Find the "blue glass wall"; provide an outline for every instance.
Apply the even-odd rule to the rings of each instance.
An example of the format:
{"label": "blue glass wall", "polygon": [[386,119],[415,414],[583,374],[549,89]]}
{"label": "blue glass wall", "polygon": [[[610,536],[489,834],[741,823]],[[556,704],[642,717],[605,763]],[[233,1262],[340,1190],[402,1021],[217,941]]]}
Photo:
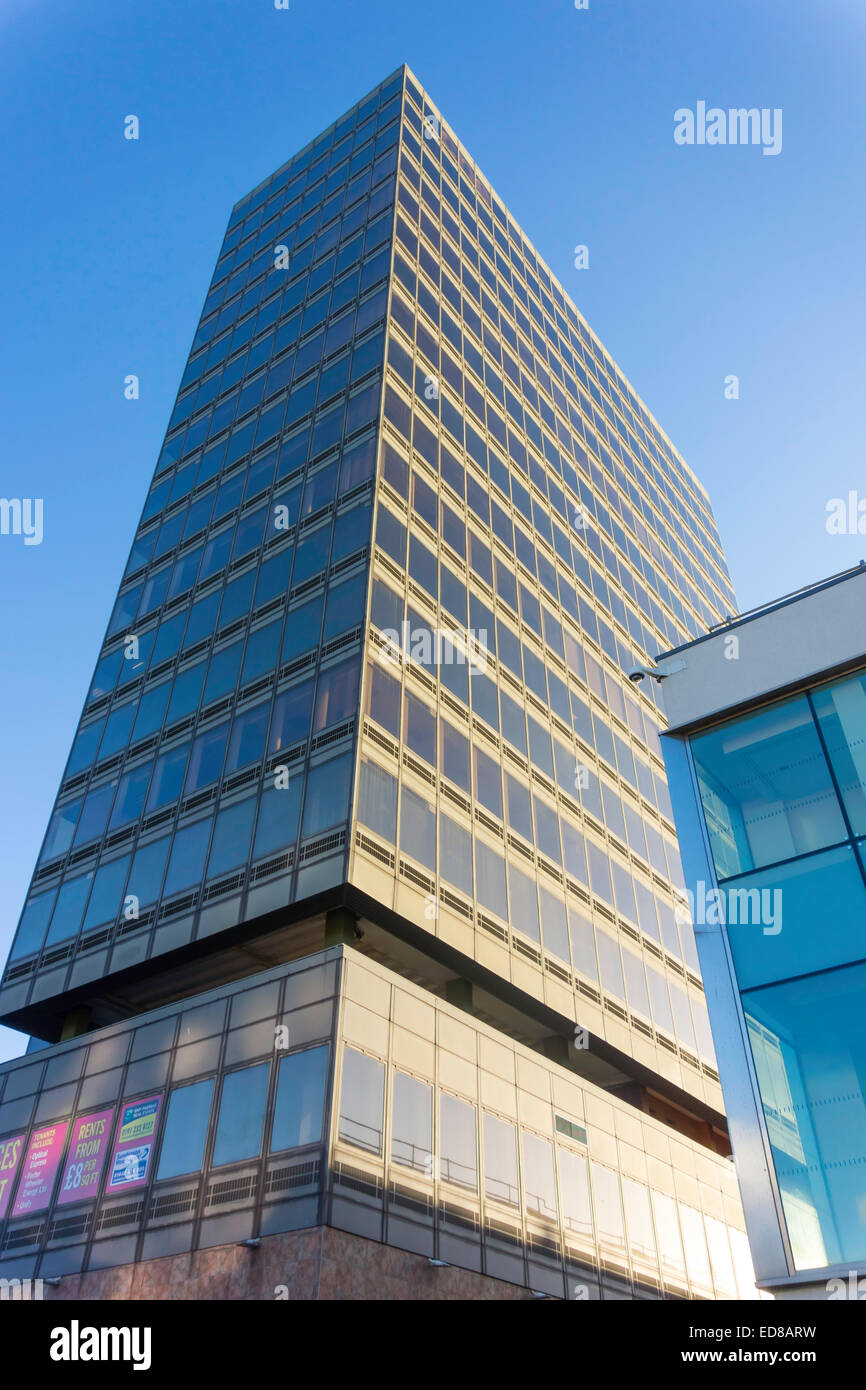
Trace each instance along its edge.
{"label": "blue glass wall", "polygon": [[863,1182],[866,1159],[866,1029],[862,1002],[866,975],[866,673],[815,688],[692,738],[691,744],[736,975],[746,1019],[786,1222],[798,1270],[866,1259],[866,1211]]}
{"label": "blue glass wall", "polygon": [[402,79],[389,80],[234,209],[113,612],[5,975],[5,987],[41,975],[40,994],[51,994],[263,911],[343,876],[360,667],[359,640],[365,605]]}

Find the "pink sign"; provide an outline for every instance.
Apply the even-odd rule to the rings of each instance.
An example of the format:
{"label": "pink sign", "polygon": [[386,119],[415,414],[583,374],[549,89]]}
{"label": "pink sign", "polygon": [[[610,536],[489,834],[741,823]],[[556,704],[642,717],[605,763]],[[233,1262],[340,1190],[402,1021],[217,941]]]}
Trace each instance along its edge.
{"label": "pink sign", "polygon": [[97,1195],[100,1180],[111,1137],[111,1120],[114,1112],[112,1107],[103,1111],[76,1118],[57,1201],[58,1206],[89,1199]]}
{"label": "pink sign", "polygon": [[0,1141],[0,1219],[5,1217],[21,1153],[24,1135],[20,1134]]}
{"label": "pink sign", "polygon": [[64,1122],[33,1131],[31,1135],[11,1216],[16,1217],[45,1209],[49,1206],[55,1178],[59,1166],[69,1122]]}
{"label": "pink sign", "polygon": [[161,1100],[161,1096],[157,1095],[143,1100],[123,1104],[118,1124],[114,1151],[110,1166],[106,1192],[126,1191],[143,1185],[147,1182]]}

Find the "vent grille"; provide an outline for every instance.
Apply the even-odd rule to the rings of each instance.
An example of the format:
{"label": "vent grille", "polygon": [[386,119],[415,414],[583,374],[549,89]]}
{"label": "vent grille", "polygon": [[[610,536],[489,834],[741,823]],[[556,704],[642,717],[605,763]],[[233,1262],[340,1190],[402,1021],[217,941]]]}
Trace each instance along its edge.
{"label": "vent grille", "polygon": [[257,1174],[253,1173],[237,1177],[214,1181],[208,1185],[206,1197],[206,1207],[210,1207],[232,1203],[252,1201],[257,1181]]}
{"label": "vent grille", "polygon": [[304,1163],[281,1167],[273,1170],[268,1173],[265,1180],[265,1194],[278,1193],[303,1187],[318,1186],[320,1178],[320,1161],[316,1159]]}
{"label": "vent grille", "polygon": [[198,1184],[188,1189],[153,1195],[150,1205],[149,1220],[163,1219],[185,1215],[195,1209],[198,1192]]}
{"label": "vent grille", "polygon": [[344,829],[313,841],[301,848],[299,855],[299,862],[305,862],[318,856],[332,851],[340,847],[345,843],[346,833]]}
{"label": "vent grille", "polygon": [[373,840],[362,832],[356,830],[355,842],[358,847],[387,866],[390,870],[395,867],[395,855]]}
{"label": "vent grille", "polygon": [[136,1224],[140,1221],[144,1210],[144,1198],[114,1207],[104,1209],[100,1214],[98,1222],[98,1230],[102,1231],[114,1229],[123,1225]]}

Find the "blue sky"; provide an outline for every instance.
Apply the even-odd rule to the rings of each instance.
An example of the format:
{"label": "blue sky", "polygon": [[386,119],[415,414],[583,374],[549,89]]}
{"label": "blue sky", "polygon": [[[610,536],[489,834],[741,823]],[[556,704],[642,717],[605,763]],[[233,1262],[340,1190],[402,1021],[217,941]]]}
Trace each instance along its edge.
{"label": "blue sky", "polygon": [[[102,0],[4,0],[0,16],[0,148],[4,209],[0,237],[4,315],[0,368],[3,414],[1,496],[45,499],[42,544],[0,534],[0,661],[4,675],[0,697],[0,955],[11,939],[232,203],[402,62],[408,63],[710,493],[741,607],[749,607],[846,567],[866,555],[866,536],[827,534],[827,502],[866,486],[860,413],[864,376],[864,184],[866,129],[860,101],[866,49],[866,13],[861,0],[730,0],[712,7],[662,0],[593,0],[581,11],[569,0],[441,0],[435,7],[384,0],[291,0],[287,11],[266,0],[191,0],[124,6]],[[784,144],[775,158],[752,146],[677,146],[673,112],[704,100],[711,106],[782,108]],[[22,1051],[23,1037],[0,1029],[0,1058]],[[122,382],[129,372],[141,377],[141,399],[125,401]],[[140,141],[123,140],[123,121],[131,113],[140,119]],[[589,268],[572,265],[577,244],[589,247]],[[724,397],[729,374],[739,376],[739,400]]]}

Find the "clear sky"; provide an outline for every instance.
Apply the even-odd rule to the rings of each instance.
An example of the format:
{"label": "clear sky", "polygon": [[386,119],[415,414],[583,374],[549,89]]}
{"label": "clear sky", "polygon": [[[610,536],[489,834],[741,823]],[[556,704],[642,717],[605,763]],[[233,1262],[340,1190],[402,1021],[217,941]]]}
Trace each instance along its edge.
{"label": "clear sky", "polygon": [[[0,496],[44,499],[43,541],[26,547],[22,536],[0,535],[0,768],[0,955],[6,956],[232,204],[405,60],[710,493],[742,609],[850,566],[866,554],[866,536],[827,534],[827,502],[866,486],[863,437],[864,295],[866,5],[860,0],[692,0],[593,0],[579,11],[572,0],[364,0],[291,0],[284,11],[269,0],[150,0],[2,0],[0,10],[0,164],[3,192]],[[782,150],[773,157],[757,146],[676,145],[674,112],[710,107],[782,108]],[[24,1038],[0,1029],[0,1058],[22,1051]],[[140,377],[141,399],[127,402],[122,387],[129,372]],[[123,139],[125,116],[141,121],[138,142]],[[588,247],[589,267],[574,269],[575,246]],[[725,398],[729,375],[739,377],[739,399]]]}

